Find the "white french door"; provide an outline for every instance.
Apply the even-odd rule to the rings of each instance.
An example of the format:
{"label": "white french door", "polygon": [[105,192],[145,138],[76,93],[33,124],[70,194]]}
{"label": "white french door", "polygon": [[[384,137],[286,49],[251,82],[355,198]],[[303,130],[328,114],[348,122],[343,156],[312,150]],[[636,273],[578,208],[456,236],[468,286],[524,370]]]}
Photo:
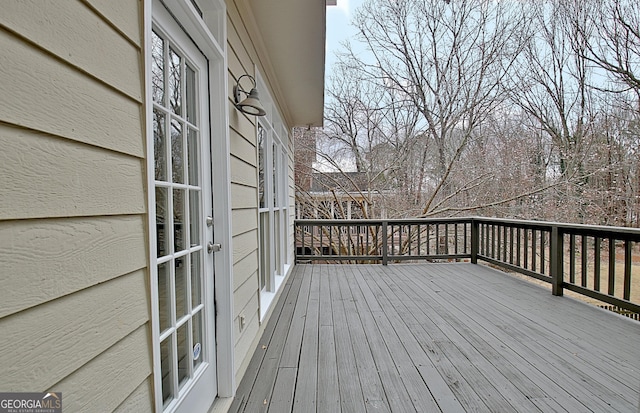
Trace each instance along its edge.
{"label": "white french door", "polygon": [[211,405],[217,392],[215,337],[213,229],[209,217],[212,213],[212,200],[208,90],[208,61],[160,2],[154,0],[153,23],[151,38],[151,90],[153,105],[152,134],[149,144],[153,146],[154,162],[154,176],[149,178],[155,197],[155,208],[149,212],[155,215],[155,228],[150,228],[156,247],[152,265],[152,285],[154,313],[154,367],[156,402],[157,411],[205,412]]}

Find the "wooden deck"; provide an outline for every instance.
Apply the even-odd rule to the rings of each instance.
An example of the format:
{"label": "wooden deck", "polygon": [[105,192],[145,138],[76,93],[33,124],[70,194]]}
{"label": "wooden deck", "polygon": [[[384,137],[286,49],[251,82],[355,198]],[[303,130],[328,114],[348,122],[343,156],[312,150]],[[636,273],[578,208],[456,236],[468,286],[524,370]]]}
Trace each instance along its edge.
{"label": "wooden deck", "polygon": [[297,265],[288,281],[237,393],[231,412],[452,412],[640,412],[640,323],[566,297],[553,297],[548,290],[489,268],[471,264],[444,264],[340,265]]}

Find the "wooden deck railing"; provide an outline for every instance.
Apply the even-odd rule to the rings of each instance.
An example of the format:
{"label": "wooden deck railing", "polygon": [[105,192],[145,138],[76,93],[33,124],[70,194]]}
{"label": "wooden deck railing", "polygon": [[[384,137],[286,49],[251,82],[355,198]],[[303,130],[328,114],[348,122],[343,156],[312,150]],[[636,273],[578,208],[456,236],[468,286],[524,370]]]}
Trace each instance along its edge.
{"label": "wooden deck railing", "polygon": [[639,261],[638,245],[640,233],[637,229],[474,217],[462,218],[383,220],[299,220],[295,221],[296,263],[319,262],[379,263],[386,265],[390,262],[426,260],[430,261],[467,259],[474,264],[482,261],[550,283],[553,295],[562,295],[564,289],[640,314],[640,261],[634,266],[634,250]]}

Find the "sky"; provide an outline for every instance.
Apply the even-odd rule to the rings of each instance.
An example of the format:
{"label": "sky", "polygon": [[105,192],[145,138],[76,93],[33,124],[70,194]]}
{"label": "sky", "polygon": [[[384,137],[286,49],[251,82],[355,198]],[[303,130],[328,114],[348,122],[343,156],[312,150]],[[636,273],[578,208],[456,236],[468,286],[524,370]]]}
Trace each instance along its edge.
{"label": "sky", "polygon": [[337,0],[337,6],[327,6],[326,52],[326,61],[325,72],[327,76],[331,74],[333,65],[336,61],[335,54],[341,47],[341,43],[355,35],[356,31],[350,24],[353,13],[365,0]]}

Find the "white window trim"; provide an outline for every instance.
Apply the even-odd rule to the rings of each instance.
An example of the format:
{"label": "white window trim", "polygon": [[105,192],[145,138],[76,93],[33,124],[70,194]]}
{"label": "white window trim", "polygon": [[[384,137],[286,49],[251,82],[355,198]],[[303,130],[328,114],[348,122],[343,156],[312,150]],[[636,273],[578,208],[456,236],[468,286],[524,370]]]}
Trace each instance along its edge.
{"label": "white window trim", "polygon": [[[214,187],[224,189],[216,192],[213,203],[215,227],[214,242],[222,244],[223,250],[216,255],[214,288],[215,292],[216,328],[215,336],[216,348],[218,397],[233,397],[235,392],[234,341],[233,318],[233,291],[231,223],[231,198],[229,181],[230,175],[230,155],[229,118],[227,100],[229,93],[226,78],[228,67],[226,51],[226,5],[224,0],[215,0],[208,2],[201,18],[190,0],[161,0],[188,32],[192,39],[209,60],[210,96],[220,96],[220,99],[210,99],[210,119],[212,140],[211,149]],[[152,5],[155,0],[144,0],[144,48],[145,70],[145,119],[147,131],[152,131],[153,107],[151,95],[151,39],[150,34],[153,26]],[[157,376],[156,365],[159,365],[159,358],[154,349],[160,344],[157,323],[159,316],[156,306],[151,305],[152,350],[154,355],[154,376]],[[148,205],[155,205],[155,193],[147,187],[147,197]],[[156,241],[149,238],[149,250],[150,258],[156,254]],[[157,299],[158,290],[151,281],[152,304]],[[147,176],[154,176],[153,162],[147,162]],[[147,159],[154,159],[153,148],[147,144]],[[162,411],[162,403],[154,402],[157,413]],[[150,228],[156,224],[152,220],[152,214],[148,214]],[[150,267],[150,277],[153,282],[154,269]],[[209,27],[217,28],[212,32]],[[221,155],[214,158],[216,153]]]}

